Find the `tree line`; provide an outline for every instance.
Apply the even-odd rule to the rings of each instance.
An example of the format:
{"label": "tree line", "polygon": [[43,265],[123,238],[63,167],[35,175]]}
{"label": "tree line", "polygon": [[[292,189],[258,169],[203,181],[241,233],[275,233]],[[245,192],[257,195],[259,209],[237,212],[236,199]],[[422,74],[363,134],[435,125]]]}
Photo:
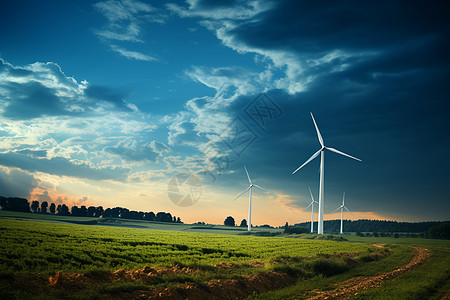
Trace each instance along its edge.
{"label": "tree line", "polygon": [[[362,219],[357,221],[347,220],[343,221],[344,232],[355,232],[362,236],[362,235],[377,236],[394,236],[393,234],[397,233],[397,238],[399,233],[404,233],[401,236],[408,237],[418,233],[420,237],[441,238],[450,239],[450,222],[429,221],[427,222],[402,222],[382,220],[372,220]],[[324,226],[327,232],[334,233],[338,233],[340,229],[340,220],[329,220],[324,222]],[[296,225],[307,227],[309,232],[311,227],[311,222],[303,222]],[[314,222],[314,230],[317,231],[317,222]]]}
{"label": "tree line", "polygon": [[0,208],[4,210],[21,212],[47,214],[65,216],[90,217],[97,218],[116,218],[164,222],[182,223],[181,219],[171,215],[170,213],[162,212],[155,213],[151,212],[135,211],[120,207],[108,208],[105,209],[101,206],[91,206],[87,207],[83,205],[79,207],[75,205],[70,208],[65,204],[48,203],[46,200],[41,203],[35,200],[30,203],[27,199],[12,197],[8,198],[0,196]]}

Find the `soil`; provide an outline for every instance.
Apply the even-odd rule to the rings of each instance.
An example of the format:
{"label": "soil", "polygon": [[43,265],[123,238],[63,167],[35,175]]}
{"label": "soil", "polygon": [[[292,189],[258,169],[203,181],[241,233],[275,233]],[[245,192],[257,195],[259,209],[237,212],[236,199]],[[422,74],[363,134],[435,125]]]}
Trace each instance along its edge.
{"label": "soil", "polygon": [[[109,300],[126,299],[237,299],[245,298],[255,293],[260,293],[282,288],[296,283],[298,278],[285,273],[270,271],[245,276],[241,276],[231,279],[215,279],[198,284],[186,282],[165,288],[155,288],[126,292],[105,294],[101,295],[101,299]],[[120,269],[114,272],[106,271],[94,271],[82,274],[71,274],[58,272],[53,276],[47,277],[37,274],[16,274],[0,278],[0,283],[5,283],[13,289],[26,287],[30,291],[43,291],[50,288],[69,290],[83,289],[95,287],[116,282],[133,282],[138,281],[144,284],[153,284],[158,282],[158,277],[166,275],[193,275],[203,272],[197,268],[176,266],[163,268],[155,268],[146,266],[138,270],[128,270]],[[331,290],[324,291],[314,290],[308,293],[311,299],[346,299],[362,291],[380,286],[384,281],[392,279],[414,268],[429,258],[430,253],[426,248],[414,247],[415,255],[409,263],[395,270],[374,276],[355,277],[339,283]],[[218,263],[213,267],[219,269],[235,269],[245,267],[264,268],[264,262],[253,262],[249,264],[225,263]],[[442,299],[450,299],[450,290]],[[382,248],[384,245],[375,245]]]}
{"label": "soil", "polygon": [[334,299],[347,299],[353,295],[357,295],[359,292],[378,287],[386,280],[390,280],[404,273],[412,270],[431,256],[429,250],[421,247],[413,247],[415,250],[415,255],[409,263],[395,270],[374,276],[367,276],[355,277],[343,282],[338,283],[334,289],[326,291],[312,291],[315,295],[307,299],[325,299],[329,300]]}

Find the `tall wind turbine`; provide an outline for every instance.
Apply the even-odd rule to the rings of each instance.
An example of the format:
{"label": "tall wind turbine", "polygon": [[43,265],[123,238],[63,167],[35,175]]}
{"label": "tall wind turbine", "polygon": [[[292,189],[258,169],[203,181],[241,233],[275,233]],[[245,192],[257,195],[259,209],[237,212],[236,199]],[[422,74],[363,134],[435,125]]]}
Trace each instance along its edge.
{"label": "tall wind turbine", "polygon": [[313,121],[321,148],[315,153],[303,164],[291,174],[294,174],[311,161],[316,158],[319,154],[321,155],[320,172],[319,195],[319,203],[318,230],[318,234],[323,234],[323,219],[324,197],[324,155],[325,149],[336,153],[356,160],[361,161],[361,160],[355,157],[349,155],[336,149],[324,146],[324,142],[314,118],[312,113],[310,113]]}
{"label": "tall wind turbine", "polygon": [[234,201],[236,200],[249,190],[249,202],[248,221],[248,231],[251,231],[251,216],[252,198],[252,189],[255,187],[260,189],[265,190],[265,189],[253,183],[245,166],[244,164],[244,168],[248,178],[249,182],[249,187],[248,187],[240,194],[234,199]]}
{"label": "tall wind turbine", "polygon": [[345,205],[345,191],[343,194],[343,198],[342,205],[332,212],[333,213],[339,210],[341,211],[341,219],[340,230],[340,234],[343,234],[343,213],[344,209],[348,211],[353,217],[355,217],[349,210]]}
{"label": "tall wind turbine", "polygon": [[313,233],[313,224],[314,220],[313,222],[314,208],[314,203],[315,203],[319,204],[317,203],[319,202],[315,201],[310,188],[309,189],[309,190],[312,202],[311,200],[311,202],[305,209],[305,210],[309,208],[311,205],[311,233]]}

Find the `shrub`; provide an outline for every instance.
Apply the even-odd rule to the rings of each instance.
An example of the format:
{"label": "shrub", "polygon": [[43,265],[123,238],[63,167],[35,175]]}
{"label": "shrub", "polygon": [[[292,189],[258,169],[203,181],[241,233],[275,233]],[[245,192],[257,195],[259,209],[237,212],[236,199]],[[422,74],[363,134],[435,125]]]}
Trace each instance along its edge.
{"label": "shrub", "polygon": [[289,227],[285,227],[284,232],[284,233],[291,234],[298,234],[307,233],[308,231],[306,227],[300,226],[291,226]]}
{"label": "shrub", "polygon": [[319,258],[319,259],[313,261],[312,264],[312,271],[317,274],[321,274],[327,277],[342,273],[348,270],[348,267],[342,263],[341,263],[328,259]]}

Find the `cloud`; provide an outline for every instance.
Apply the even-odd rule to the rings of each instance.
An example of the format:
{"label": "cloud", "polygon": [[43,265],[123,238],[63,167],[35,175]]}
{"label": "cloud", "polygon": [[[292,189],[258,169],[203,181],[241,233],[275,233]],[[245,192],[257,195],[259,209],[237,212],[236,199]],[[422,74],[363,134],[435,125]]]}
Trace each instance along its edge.
{"label": "cloud", "polygon": [[95,8],[108,19],[109,22],[104,29],[96,32],[97,35],[110,40],[141,42],[140,36],[142,31],[140,24],[146,17],[148,13],[154,11],[154,8],[148,4],[138,1],[121,1],[111,0],[94,4]]}
{"label": "cloud", "polygon": [[167,4],[167,8],[182,17],[201,17],[216,20],[226,20],[247,19],[258,14],[259,13],[268,9],[273,5],[269,2],[265,1],[222,1],[200,0],[187,0],[188,7],[183,7],[173,3]]}
{"label": "cloud", "polygon": [[157,59],[155,57],[144,54],[136,51],[132,51],[124,49],[115,45],[111,45],[112,50],[113,50],[116,52],[129,59],[131,59],[143,61],[157,61]]}
{"label": "cloud", "polygon": [[[337,72],[356,71],[360,65],[370,72],[363,76],[359,72],[352,80],[358,77],[377,76],[385,73],[389,74],[420,69],[425,65],[437,65],[443,61],[448,61],[450,47],[445,30],[447,22],[443,7],[439,5],[425,5],[418,2],[408,3],[401,1],[385,3],[361,3],[354,0],[352,4],[344,5],[331,1],[319,4],[290,0],[274,2],[266,7],[254,0],[248,6],[259,7],[254,13],[238,14],[228,18],[216,12],[237,9],[246,4],[230,2],[229,6],[221,2],[217,3],[206,1],[188,1],[189,6],[185,9],[175,5],[169,7],[183,17],[203,18],[199,23],[215,33],[224,45],[240,53],[253,53],[264,57],[268,73],[273,75],[273,83],[277,88],[287,90],[291,95],[306,90],[316,78]],[[426,52],[432,55],[419,55]],[[369,64],[374,69],[368,70]]]}
{"label": "cloud", "polygon": [[112,50],[129,59],[141,61],[158,61],[155,57],[136,51],[126,49],[124,46],[119,46],[113,43],[121,42],[136,43],[144,43],[143,37],[143,25],[149,23],[159,23],[161,24],[166,22],[166,16],[154,7],[144,2],[133,0],[120,1],[116,0],[108,0],[110,1],[99,2],[94,4],[94,8],[104,16],[109,22],[100,30],[96,30],[95,34],[108,43]]}
{"label": "cloud", "polygon": [[125,96],[121,93],[111,88],[95,85],[88,85],[84,91],[84,95],[89,98],[95,101],[103,101],[108,102],[114,104],[118,108],[125,111],[132,111],[132,109],[128,106],[124,100]]}
{"label": "cloud", "polygon": [[87,115],[99,110],[111,110],[111,106],[107,103],[113,103],[115,109],[131,111],[130,107],[123,101],[123,96],[110,88],[93,85],[92,87],[85,81],[78,83],[74,78],[66,76],[58,65],[52,62],[44,63],[37,62],[23,67],[16,67],[0,58],[0,111],[3,117],[15,120],[27,120],[50,116],[71,116],[78,117],[82,115]]}
{"label": "cloud", "polygon": [[109,153],[117,155],[129,161],[139,162],[152,161],[156,161],[157,157],[161,156],[163,153],[168,152],[169,148],[164,144],[159,142],[153,141],[149,144],[139,143],[135,140],[131,140],[120,141],[117,145],[110,147],[106,147],[104,150]]}
{"label": "cloud", "polygon": [[34,158],[30,156],[12,152],[8,152],[4,153],[0,153],[0,165],[17,168],[31,172],[41,172],[61,176],[67,176],[91,179],[96,180],[124,180],[129,170],[117,167],[110,167],[96,168],[85,163],[72,161],[62,157],[56,157],[48,159],[46,158]]}
{"label": "cloud", "polygon": [[38,180],[32,175],[26,172],[20,170],[7,168],[0,166],[0,196],[9,197],[14,197],[29,198],[32,191],[38,184]]}
{"label": "cloud", "polygon": [[270,201],[272,204],[284,210],[299,212],[303,212],[303,208],[299,207],[295,202],[296,202],[292,197],[291,195],[279,194],[278,194],[274,197],[270,197],[272,198]]}

